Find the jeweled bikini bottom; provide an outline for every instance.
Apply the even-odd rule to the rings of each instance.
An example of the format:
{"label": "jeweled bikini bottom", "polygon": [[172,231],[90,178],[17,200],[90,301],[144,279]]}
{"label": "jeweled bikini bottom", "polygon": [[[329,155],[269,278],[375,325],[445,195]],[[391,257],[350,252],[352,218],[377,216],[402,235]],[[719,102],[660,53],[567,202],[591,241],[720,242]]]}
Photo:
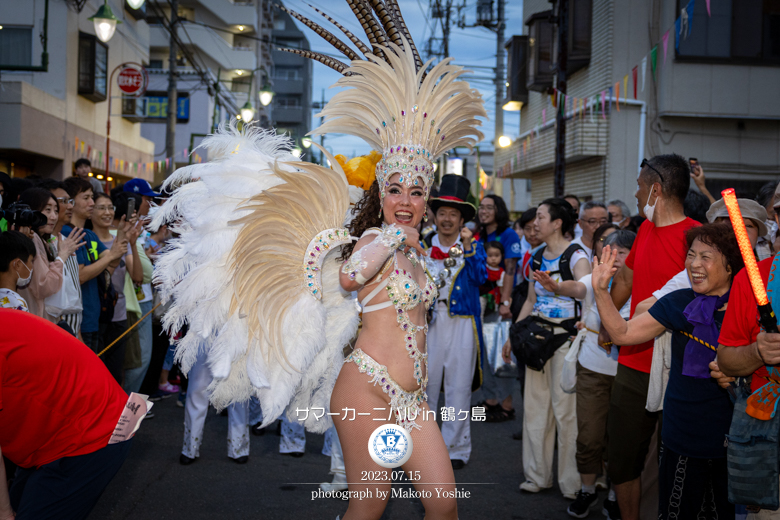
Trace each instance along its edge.
{"label": "jeweled bikini bottom", "polygon": [[344,363],[354,362],[361,373],[367,373],[373,378],[368,382],[381,386],[382,390],[390,396],[390,406],[396,417],[396,424],[411,432],[414,428],[421,429],[420,425],[415,422],[418,416],[422,416],[422,403],[428,399],[424,387],[411,392],[406,391],[390,377],[386,366],[380,364],[358,347],[344,360]]}

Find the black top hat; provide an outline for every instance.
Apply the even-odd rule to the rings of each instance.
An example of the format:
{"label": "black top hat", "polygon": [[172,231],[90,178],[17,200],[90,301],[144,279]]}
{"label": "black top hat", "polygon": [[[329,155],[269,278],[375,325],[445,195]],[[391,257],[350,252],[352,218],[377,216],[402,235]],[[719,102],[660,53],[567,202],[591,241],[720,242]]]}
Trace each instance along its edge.
{"label": "black top hat", "polygon": [[445,206],[455,208],[459,210],[465,222],[471,221],[476,214],[476,209],[474,205],[466,201],[470,190],[470,181],[466,178],[459,175],[449,174],[442,176],[438,196],[429,200],[429,204],[435,215],[439,207]]}

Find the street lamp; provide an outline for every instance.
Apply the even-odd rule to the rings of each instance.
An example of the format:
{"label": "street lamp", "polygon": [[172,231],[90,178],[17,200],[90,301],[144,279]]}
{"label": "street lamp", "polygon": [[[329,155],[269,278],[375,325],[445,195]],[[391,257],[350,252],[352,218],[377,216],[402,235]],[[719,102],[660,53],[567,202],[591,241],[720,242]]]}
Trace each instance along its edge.
{"label": "street lamp", "polygon": [[114,34],[117,23],[122,23],[113,13],[106,0],[104,0],[104,3],[92,17],[87,19],[93,21],[96,34],[99,39],[104,43],[109,41]]}
{"label": "street lamp", "polygon": [[304,137],[301,139],[301,143],[304,148],[310,148],[312,144],[312,139],[308,137]]}
{"label": "street lamp", "polygon": [[512,141],[511,140],[508,136],[503,135],[499,137],[498,142],[498,143],[501,148],[505,148],[511,145]]}
{"label": "street lamp", "polygon": [[137,10],[138,9],[144,4],[145,0],[127,0],[128,5],[133,9]]}
{"label": "street lamp", "polygon": [[302,155],[303,151],[301,148],[297,147],[296,147],[291,150],[292,156],[293,154],[296,158],[300,158]]}
{"label": "street lamp", "polygon": [[252,105],[250,101],[247,101],[240,109],[241,116],[241,120],[248,123],[254,119],[255,110]]}

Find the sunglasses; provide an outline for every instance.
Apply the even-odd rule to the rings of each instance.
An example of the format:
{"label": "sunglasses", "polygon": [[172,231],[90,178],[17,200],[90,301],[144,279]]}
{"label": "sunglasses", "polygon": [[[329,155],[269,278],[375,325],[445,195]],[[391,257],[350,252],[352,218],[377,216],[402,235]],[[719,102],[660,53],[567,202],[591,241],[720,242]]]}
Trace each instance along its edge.
{"label": "sunglasses", "polygon": [[645,158],[640,165],[640,169],[646,166],[652,170],[656,173],[657,173],[660,178],[662,183],[666,182],[663,176],[657,169],[650,165],[647,159]]}

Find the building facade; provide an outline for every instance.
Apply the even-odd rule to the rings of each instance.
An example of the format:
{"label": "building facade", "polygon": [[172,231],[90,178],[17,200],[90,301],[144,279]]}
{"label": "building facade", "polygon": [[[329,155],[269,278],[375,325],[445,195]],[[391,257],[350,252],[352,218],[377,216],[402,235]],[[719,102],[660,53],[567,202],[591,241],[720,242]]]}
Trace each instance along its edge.
{"label": "building facade", "polygon": [[[0,34],[0,121],[0,169],[12,176],[25,177],[32,174],[60,179],[72,176],[75,161],[82,157],[91,159],[95,175],[120,179],[130,174],[125,165],[152,161],[154,144],[143,137],[138,122],[121,117],[121,102],[112,104],[110,154],[114,159],[106,170],[106,138],[109,96],[119,96],[119,88],[109,81],[117,66],[125,62],[147,64],[149,59],[149,28],[144,20],[135,18],[123,0],[109,0],[108,4],[121,21],[110,41],[105,44],[96,39],[93,22],[87,19],[103,4],[103,0],[80,2],[60,0],[35,0],[17,1],[3,0],[0,4],[3,13]],[[48,64],[43,63],[44,50],[41,36],[45,34]]]}
{"label": "building facade", "polygon": [[[302,139],[311,129],[312,85],[312,60],[288,52],[272,50],[273,68],[273,87],[276,94],[273,101],[272,120],[277,132],[290,134],[296,146],[304,150]],[[310,50],[309,42],[305,35],[298,27],[290,15],[274,7],[272,36],[276,46],[280,47]],[[311,152],[305,151],[309,156]]]}
{"label": "building facade", "polygon": [[[177,52],[178,91],[175,153],[173,159],[177,166],[182,166],[197,158],[208,160],[205,151],[199,151],[197,156],[190,154],[205,136],[215,130],[220,123],[240,115],[241,108],[249,103],[255,111],[254,119],[264,126],[270,125],[270,107],[262,106],[258,92],[270,81],[271,61],[270,39],[272,23],[272,3],[268,0],[234,2],[230,0],[180,0],[178,12],[181,21],[176,29],[185,49]],[[169,28],[170,8],[167,2],[155,2],[146,13],[150,28],[150,86],[142,127],[143,135],[155,143],[155,160],[166,159],[166,111],[155,109],[162,103],[167,107],[167,101],[170,37]],[[165,172],[158,172],[158,180],[162,180]]]}
{"label": "building facade", "polygon": [[[728,0],[697,1],[689,4],[680,0],[653,0],[639,4],[614,0],[570,0],[568,99],[565,108],[567,114],[565,191],[581,198],[602,200],[621,199],[634,208],[637,172],[642,159],[670,152],[698,159],[706,175],[709,190],[714,193],[731,186],[750,197],[763,183],[780,177],[780,101],[771,94],[780,80],[780,35],[774,28],[780,14],[776,8],[752,9],[753,3]],[[522,31],[528,42],[523,78],[529,89],[521,114],[521,131],[510,146],[496,151],[496,163],[508,177],[530,179],[533,205],[554,194],[553,171],[555,152],[555,112],[549,95],[556,82],[550,68],[554,65],[557,28],[549,24],[551,3],[546,0],[524,0],[526,23]],[[601,92],[605,93],[605,110],[601,112]]]}

